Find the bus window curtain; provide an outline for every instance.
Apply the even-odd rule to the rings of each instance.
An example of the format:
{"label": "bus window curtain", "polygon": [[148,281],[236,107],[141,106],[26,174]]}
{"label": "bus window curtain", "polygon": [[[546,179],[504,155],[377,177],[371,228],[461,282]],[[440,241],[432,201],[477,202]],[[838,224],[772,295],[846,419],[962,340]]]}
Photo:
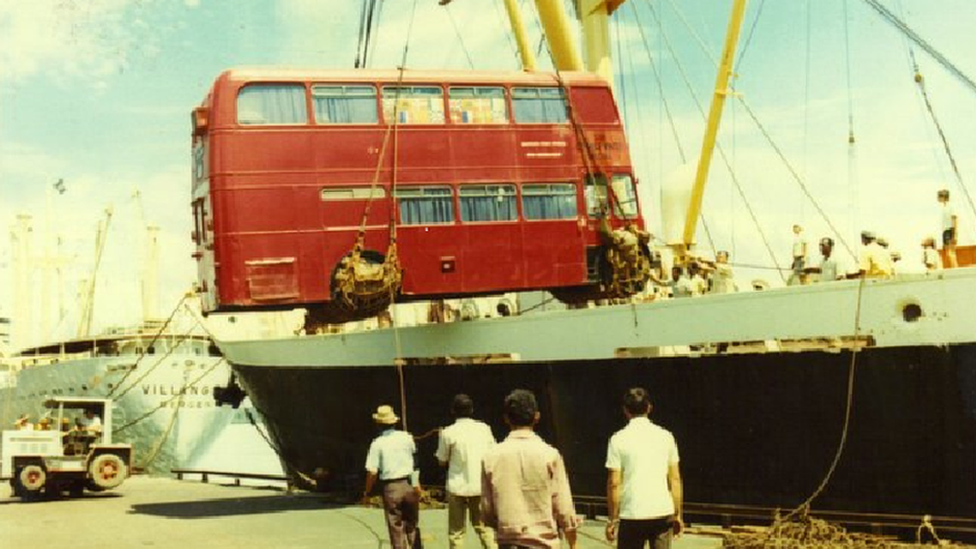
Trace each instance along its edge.
{"label": "bus window curtain", "polygon": [[453,205],[451,196],[444,197],[400,198],[400,213],[401,223],[405,225],[414,225],[444,223],[450,223],[454,221]]}
{"label": "bus window curtain", "polygon": [[354,98],[342,97],[315,97],[314,102],[316,121],[320,123],[350,124],[355,123],[374,123],[378,122],[377,107],[375,97],[358,97]]}
{"label": "bus window curtain", "polygon": [[461,219],[466,222],[489,221],[512,221],[517,219],[517,212],[515,196],[461,196],[460,200],[461,214]]}
{"label": "bus window curtain", "polygon": [[526,219],[533,220],[564,219],[572,219],[576,217],[576,195],[529,195],[523,197],[523,213]]}
{"label": "bus window curtain", "polygon": [[238,97],[238,123],[243,124],[303,124],[307,122],[307,116],[305,100],[305,88],[300,85],[251,85],[242,89]]}

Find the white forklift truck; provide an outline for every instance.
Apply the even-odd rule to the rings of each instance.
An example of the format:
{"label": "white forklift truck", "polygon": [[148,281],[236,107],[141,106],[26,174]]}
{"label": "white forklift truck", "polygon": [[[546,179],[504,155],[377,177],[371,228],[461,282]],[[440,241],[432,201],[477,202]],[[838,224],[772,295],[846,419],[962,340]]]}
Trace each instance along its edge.
{"label": "white forklift truck", "polygon": [[[67,491],[73,496],[80,496],[86,488],[92,491],[102,491],[119,487],[130,474],[132,455],[131,444],[112,443],[112,400],[104,398],[72,397],[54,397],[44,402],[51,429],[15,430],[3,430],[0,448],[0,478],[9,478],[14,494],[24,500],[36,499],[43,493],[56,497]],[[101,428],[85,427],[85,414],[100,418]]]}

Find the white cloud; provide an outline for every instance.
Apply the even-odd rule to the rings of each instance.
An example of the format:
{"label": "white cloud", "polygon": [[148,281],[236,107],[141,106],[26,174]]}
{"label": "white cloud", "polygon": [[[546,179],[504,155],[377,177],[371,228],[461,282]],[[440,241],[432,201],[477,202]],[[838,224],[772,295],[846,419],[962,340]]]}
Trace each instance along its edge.
{"label": "white cloud", "polygon": [[200,4],[200,0],[184,0],[184,5],[190,8],[195,8],[199,6]]}
{"label": "white cloud", "polygon": [[85,75],[96,78],[115,71],[125,63],[125,51],[132,42],[130,34],[121,22],[123,14],[133,0],[88,0],[84,2],[56,2],[51,0],[0,2],[0,81],[7,85],[37,74],[57,75],[66,73],[70,75]]}

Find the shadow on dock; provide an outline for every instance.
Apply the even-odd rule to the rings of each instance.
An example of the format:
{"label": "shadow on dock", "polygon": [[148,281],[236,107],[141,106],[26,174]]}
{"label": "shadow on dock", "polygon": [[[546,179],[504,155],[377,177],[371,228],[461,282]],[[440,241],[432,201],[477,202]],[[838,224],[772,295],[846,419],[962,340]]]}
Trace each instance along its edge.
{"label": "shadow on dock", "polygon": [[203,519],[221,517],[302,511],[311,511],[320,512],[325,509],[337,509],[343,506],[323,501],[318,498],[294,496],[277,494],[275,495],[240,498],[226,498],[203,500],[177,501],[161,503],[133,504],[129,513],[169,518],[190,519]]}

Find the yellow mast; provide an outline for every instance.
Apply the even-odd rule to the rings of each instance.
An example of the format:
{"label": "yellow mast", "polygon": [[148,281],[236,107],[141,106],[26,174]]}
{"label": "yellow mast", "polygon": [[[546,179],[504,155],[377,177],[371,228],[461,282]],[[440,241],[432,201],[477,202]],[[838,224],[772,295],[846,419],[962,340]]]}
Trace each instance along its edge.
{"label": "yellow mast", "polygon": [[506,9],[516,41],[523,69],[527,71],[534,71],[537,67],[535,56],[529,43],[528,38],[521,14],[517,4],[517,0],[504,0]]}
{"label": "yellow mast", "polygon": [[734,65],[734,58],[746,4],[746,0],[734,0],[732,12],[727,31],[726,39],[716,81],[715,90],[712,101],[695,180],[685,222],[683,236],[684,252],[688,251],[693,243],[702,201],[704,189],[708,174],[724,105],[724,99],[729,92],[728,85]]}

